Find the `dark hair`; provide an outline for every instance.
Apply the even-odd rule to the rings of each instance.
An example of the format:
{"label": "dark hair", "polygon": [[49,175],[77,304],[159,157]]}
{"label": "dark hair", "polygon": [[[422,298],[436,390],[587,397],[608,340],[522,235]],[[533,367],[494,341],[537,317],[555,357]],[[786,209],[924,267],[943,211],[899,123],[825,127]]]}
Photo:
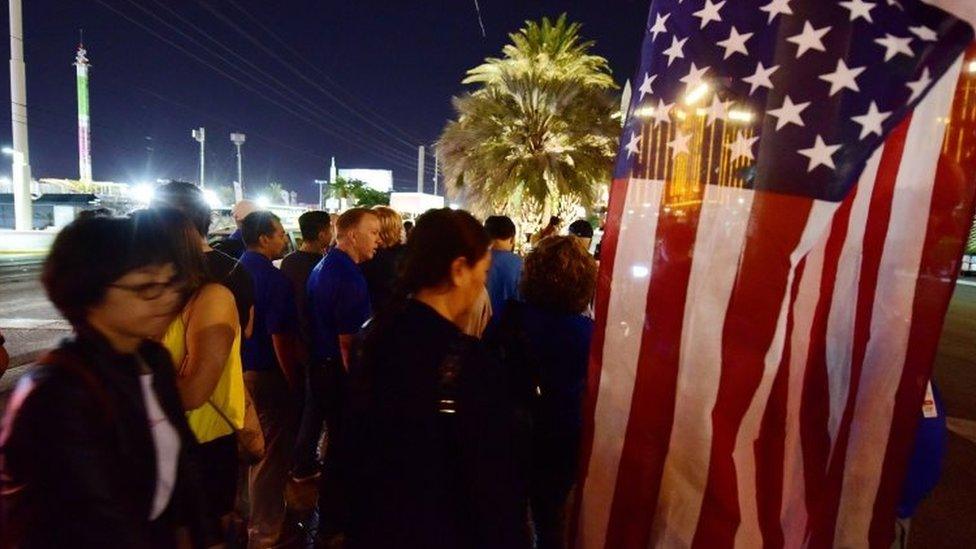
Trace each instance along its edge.
{"label": "dark hair", "polygon": [[471,266],[483,258],[487,252],[490,241],[488,234],[479,222],[469,212],[446,208],[427,211],[417,219],[416,225],[409,237],[405,252],[401,260],[397,296],[404,297],[423,288],[435,287],[445,282],[450,275],[451,266],[455,259],[462,256]]}
{"label": "dark hair", "polygon": [[501,240],[506,240],[515,236],[516,232],[516,227],[513,221],[507,216],[489,216],[485,221],[485,228],[492,239]]}
{"label": "dark hair", "polygon": [[206,201],[202,191],[194,184],[181,181],[172,181],[156,188],[153,199],[150,206],[154,208],[163,207],[173,208],[180,211],[189,219],[200,235],[204,237],[208,235],[212,219],[212,209]]}
{"label": "dark hair", "polygon": [[78,212],[75,219],[86,219],[94,217],[112,217],[112,212],[108,208],[102,207],[97,208],[84,210]]}
{"label": "dark hair", "polygon": [[583,238],[592,238],[594,233],[592,225],[586,219],[578,219],[569,225],[568,231],[571,235]]}
{"label": "dark hair", "polygon": [[357,207],[348,209],[338,216],[336,223],[336,230],[337,236],[343,236],[348,231],[358,226],[363,218],[368,215],[377,217],[375,213],[370,209]]}
{"label": "dark hair", "polygon": [[323,229],[330,227],[331,221],[330,215],[324,211],[315,210],[303,213],[298,219],[300,229],[303,240],[310,241],[316,240]]}
{"label": "dark hair", "polygon": [[403,222],[403,225],[405,232],[409,233],[414,227],[414,222],[409,220]]}
{"label": "dark hair", "polygon": [[280,223],[280,218],[272,212],[266,211],[256,211],[249,214],[242,220],[241,227],[242,238],[246,246],[251,247],[258,245],[260,236],[269,236],[275,233],[275,223]]}
{"label": "dark hair", "polygon": [[565,313],[577,314],[583,312],[590,303],[595,289],[597,270],[596,262],[574,237],[566,236],[551,236],[540,241],[525,260],[520,285],[521,293],[526,302],[543,308]]}
{"label": "dark hair", "polygon": [[561,224],[562,222],[561,218],[557,216],[551,216],[549,222],[549,226],[554,227],[555,227]]}
{"label": "dark hair", "polygon": [[85,325],[88,310],[102,302],[110,285],[129,272],[152,265],[174,264],[177,276],[187,276],[186,252],[182,242],[173,239],[174,231],[168,220],[156,213],[147,214],[139,213],[129,218],[98,216],[76,220],[63,228],[56,238],[44,263],[41,279],[49,299],[67,320],[77,328]]}

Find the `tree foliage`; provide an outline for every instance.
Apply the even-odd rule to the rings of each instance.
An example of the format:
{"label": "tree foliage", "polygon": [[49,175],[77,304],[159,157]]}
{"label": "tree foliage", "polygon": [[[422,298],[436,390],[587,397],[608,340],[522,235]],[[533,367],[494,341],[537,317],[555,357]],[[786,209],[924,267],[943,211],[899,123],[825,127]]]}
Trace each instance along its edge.
{"label": "tree foliage", "polygon": [[389,205],[390,199],[390,193],[382,192],[370,187],[363,181],[356,179],[348,179],[338,176],[336,181],[330,184],[329,189],[332,198],[345,199],[354,207],[371,207],[377,205]]}
{"label": "tree foliage", "polygon": [[598,185],[609,180],[620,128],[613,118],[617,103],[611,91],[615,88],[606,59],[589,53],[593,42],[580,39],[580,24],[568,22],[563,14],[554,23],[546,18],[539,22],[528,21],[521,30],[510,35],[511,43],[503,48],[503,57],[486,59],[484,63],[468,71],[463,83],[479,85],[477,89],[453,99],[457,117],[445,126],[437,146],[449,192],[461,196],[480,214],[505,212],[537,223],[558,212],[566,213],[575,206],[590,206],[596,197]]}

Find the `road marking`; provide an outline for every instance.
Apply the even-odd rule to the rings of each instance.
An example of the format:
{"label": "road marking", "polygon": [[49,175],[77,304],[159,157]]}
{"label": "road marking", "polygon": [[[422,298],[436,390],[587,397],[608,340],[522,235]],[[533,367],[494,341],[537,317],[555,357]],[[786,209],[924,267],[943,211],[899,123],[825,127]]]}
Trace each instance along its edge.
{"label": "road marking", "polygon": [[965,419],[961,418],[949,417],[947,419],[947,426],[949,430],[971,442],[976,443],[976,420]]}
{"label": "road marking", "polygon": [[45,319],[23,318],[0,318],[0,329],[42,329],[65,330],[71,330],[71,326],[67,321],[59,319]]}
{"label": "road marking", "polygon": [[957,279],[957,284],[960,285],[976,287],[976,281],[960,278]]}

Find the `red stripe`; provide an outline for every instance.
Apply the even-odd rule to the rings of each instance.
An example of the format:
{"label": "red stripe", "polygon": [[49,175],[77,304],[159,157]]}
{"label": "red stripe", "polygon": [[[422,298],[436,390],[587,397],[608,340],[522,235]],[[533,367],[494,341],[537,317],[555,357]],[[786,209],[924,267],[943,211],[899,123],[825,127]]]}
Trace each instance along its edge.
{"label": "red stripe", "polygon": [[799,243],[811,212],[812,201],[808,198],[763,192],[756,193],[736,283],[731,295],[723,328],[722,366],[716,403],[711,413],[712,427],[712,441],[709,470],[693,547],[704,548],[733,547],[740,516],[737,481],[733,453],[739,428],[760,383],[765,369],[765,355],[772,341],[784,300],[787,296],[787,284],[791,268],[790,255]]}
{"label": "red stripe", "polygon": [[850,381],[847,399],[838,432],[834,452],[829,463],[825,482],[820,489],[823,497],[812,535],[811,547],[832,547],[844,474],[846,455],[856,399],[869,336],[880,263],[888,230],[895,184],[900,167],[905,138],[911,119],[909,115],[891,133],[886,141],[869,207],[864,239],[854,326],[852,357],[850,367]]}
{"label": "red stripe", "polygon": [[654,513],[658,499],[663,468],[668,449],[673,417],[683,321],[694,246],[700,213],[700,205],[680,209],[667,207],[662,203],[658,219],[652,268],[646,303],[646,311],[629,418],[618,471],[606,540],[606,547],[621,548],[645,548],[649,543]]}
{"label": "red stripe", "polygon": [[798,264],[792,287],[783,353],[767,404],[761,426],[759,436],[754,445],[756,477],[755,487],[760,530],[762,534],[764,547],[774,549],[783,547],[785,542],[780,519],[783,495],[785,451],[786,423],[791,354],[791,344],[794,325],[794,308],[806,262],[805,258]]}
{"label": "red stripe", "polygon": [[583,423],[581,437],[581,451],[578,487],[576,491],[571,524],[571,539],[576,539],[579,525],[579,513],[592,451],[595,423],[595,413],[601,373],[610,293],[621,222],[630,179],[617,179],[612,182],[609,195],[607,217],[600,246],[600,262],[594,306],[595,324],[590,353],[587,387],[587,391],[583,404]]}
{"label": "red stripe", "polygon": [[855,193],[851,192],[840,205],[834,217],[824,252],[820,283],[820,295],[812,318],[802,392],[799,418],[800,439],[802,447],[806,502],[808,513],[808,523],[814,524],[819,511],[822,485],[826,475],[831,443],[828,427],[830,411],[830,399],[826,357],[826,347],[828,319],[834,297],[839,260],[848,234],[848,229]]}
{"label": "red stripe", "polygon": [[[926,383],[930,377],[946,311],[952,296],[955,278],[959,272],[962,255],[974,216],[974,183],[972,174],[976,173],[976,120],[962,116],[967,83],[961,78],[955,93],[955,112],[951,124],[954,139],[962,139],[963,151],[958,160],[942,155],[937,167],[934,191],[916,288],[904,369],[895,398],[894,413],[869,536],[871,547],[889,547],[892,541],[895,510],[904,480]],[[951,143],[949,150],[954,153],[956,143]],[[970,57],[976,53],[976,48],[970,48]],[[961,128],[962,136],[956,133]]]}

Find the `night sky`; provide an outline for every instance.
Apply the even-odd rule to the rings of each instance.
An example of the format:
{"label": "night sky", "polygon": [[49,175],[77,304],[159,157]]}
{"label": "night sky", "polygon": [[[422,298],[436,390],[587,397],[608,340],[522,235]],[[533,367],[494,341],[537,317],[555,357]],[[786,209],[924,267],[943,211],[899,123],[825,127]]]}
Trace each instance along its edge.
{"label": "night sky", "polygon": [[[34,177],[77,177],[75,72],[72,65],[81,27],[92,68],[89,75],[94,179],[130,182],[171,178],[198,181],[198,145],[190,136],[192,127],[207,128],[207,183],[229,185],[237,173],[230,131],[245,132],[244,177],[248,192],[275,180],[310,201],[316,195],[313,180],[327,178],[330,157],[334,155],[340,168],[392,168],[397,189],[416,188],[416,145],[433,143],[452,113],[450,99],[464,90],[460,82],[466,70],[499,53],[509,34],[526,20],[565,13],[583,24],[583,37],[596,41],[595,52],[608,58],[618,84],[631,77],[638,55],[649,0],[479,0],[486,36],[482,37],[474,0],[427,1],[389,0],[322,1],[178,0],[24,0],[24,26],[27,69],[31,164]],[[5,78],[0,95],[3,105],[1,143],[10,144],[9,81]],[[4,54],[9,60],[9,43],[4,41]],[[335,98],[361,115],[347,111]],[[6,27],[7,9],[1,12]]]}

